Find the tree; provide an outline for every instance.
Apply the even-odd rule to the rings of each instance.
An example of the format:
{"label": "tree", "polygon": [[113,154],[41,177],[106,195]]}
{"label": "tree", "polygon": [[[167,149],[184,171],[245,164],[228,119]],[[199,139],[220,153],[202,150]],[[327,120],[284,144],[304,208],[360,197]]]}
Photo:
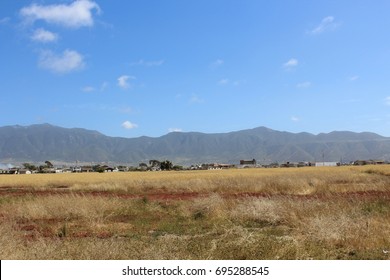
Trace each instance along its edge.
{"label": "tree", "polygon": [[102,167],[99,163],[98,165],[94,165],[92,168],[94,172],[104,173],[103,172],[105,171],[103,165]]}
{"label": "tree", "polygon": [[161,168],[161,162],[157,160],[151,160],[149,161],[150,167],[150,169],[154,171],[162,169]]}
{"label": "tree", "polygon": [[172,162],[168,160],[164,160],[166,161],[161,162],[161,170],[172,170],[173,166]]}
{"label": "tree", "polygon": [[49,161],[45,161],[46,167],[49,168],[53,168],[53,164]]}
{"label": "tree", "polygon": [[175,165],[171,168],[176,171],[184,170],[184,167],[179,165]]}
{"label": "tree", "polygon": [[146,163],[139,163],[139,167],[138,170],[145,171],[149,168],[148,167]]}
{"label": "tree", "polygon": [[24,170],[25,169],[32,171],[37,170],[37,167],[35,165],[28,163],[23,163]]}

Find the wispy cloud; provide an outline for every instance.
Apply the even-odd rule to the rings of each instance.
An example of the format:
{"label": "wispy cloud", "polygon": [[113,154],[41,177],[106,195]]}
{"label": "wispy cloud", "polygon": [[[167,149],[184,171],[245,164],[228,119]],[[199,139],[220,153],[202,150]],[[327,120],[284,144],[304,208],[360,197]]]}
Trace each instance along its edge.
{"label": "wispy cloud", "polygon": [[180,128],[170,128],[169,127],[168,132],[182,132],[184,131]]}
{"label": "wispy cloud", "polygon": [[81,54],[76,51],[70,50],[66,50],[61,54],[57,54],[49,50],[44,50],[46,51],[41,51],[39,58],[39,62],[38,63],[40,67],[51,71],[57,73],[63,74],[82,69],[85,65],[84,58]]}
{"label": "wispy cloud", "polygon": [[20,10],[20,14],[26,22],[33,23],[38,20],[42,20],[48,23],[55,24],[71,28],[89,27],[94,25],[93,10],[100,14],[100,9],[99,5],[95,2],[90,0],[77,0],[69,4],[57,4],[47,5],[31,4],[30,6],[24,7]]}
{"label": "wispy cloud", "polygon": [[101,84],[100,89],[100,91],[104,91],[108,88],[109,84],[109,83],[105,81]]}
{"label": "wispy cloud", "polygon": [[299,122],[300,120],[300,118],[296,116],[292,116],[291,119],[291,121],[295,122]]}
{"label": "wispy cloud", "polygon": [[307,88],[311,87],[312,83],[308,81],[300,83],[299,83],[295,86],[298,88],[302,88],[300,89]]}
{"label": "wispy cloud", "polygon": [[131,87],[130,80],[135,80],[136,78],[137,77],[127,75],[123,75],[121,76],[117,79],[118,83],[118,86],[123,89],[127,89]]}
{"label": "wispy cloud", "polygon": [[131,107],[127,106],[123,106],[121,107],[117,107],[116,110],[117,111],[122,114],[131,114],[133,113],[133,109]]}
{"label": "wispy cloud", "polygon": [[356,75],[352,76],[351,76],[347,79],[352,82],[353,81],[355,81],[359,79],[359,76]]}
{"label": "wispy cloud", "polygon": [[82,88],[82,91],[90,93],[88,92],[92,92],[96,90],[94,87],[90,86],[86,86]]}
{"label": "wispy cloud", "polygon": [[204,100],[197,95],[195,94],[193,94],[190,99],[190,103],[196,104],[195,103],[199,104],[204,102]]}
{"label": "wispy cloud", "polygon": [[40,28],[35,30],[31,37],[32,40],[38,42],[46,43],[53,42],[57,41],[59,37],[58,34],[48,31],[42,28]]}
{"label": "wispy cloud", "polygon": [[138,127],[138,125],[127,120],[128,121],[124,121],[121,125],[123,128],[128,130],[133,129]]}
{"label": "wispy cloud", "polygon": [[389,106],[390,106],[390,96],[389,96],[385,98],[385,104]]}
{"label": "wispy cloud", "polygon": [[329,30],[333,30],[337,28],[339,25],[339,23],[335,22],[335,18],[332,16],[328,16],[324,18],[323,18],[320,24],[313,29],[307,32],[308,34],[313,35],[317,35]]}
{"label": "wispy cloud", "polygon": [[9,22],[10,20],[10,18],[9,17],[5,17],[0,19],[0,24],[5,24]]}
{"label": "wispy cloud", "polygon": [[216,59],[218,60],[213,61],[210,65],[211,68],[215,68],[214,69],[219,67],[223,65],[224,64],[224,60],[220,59]]}
{"label": "wispy cloud", "polygon": [[105,81],[106,82],[104,82],[97,86],[95,85],[88,85],[81,88],[82,91],[85,92],[89,92],[87,93],[99,91],[102,92],[106,90],[109,85],[109,83]]}
{"label": "wispy cloud", "polygon": [[218,81],[218,85],[227,85],[229,83],[229,79],[223,78],[225,79],[222,79]]}
{"label": "wispy cloud", "polygon": [[244,80],[236,80],[235,82],[234,80],[232,84],[235,86],[239,86],[246,83],[248,81]]}
{"label": "wispy cloud", "polygon": [[290,59],[286,62],[283,64],[283,68],[287,70],[290,70],[296,67],[297,65],[298,67],[298,63],[299,63],[297,59],[296,58],[292,58]]}
{"label": "wispy cloud", "polygon": [[232,80],[225,78],[221,79],[217,82],[218,85],[223,86],[229,85],[236,86],[236,87],[246,83],[246,80]]}
{"label": "wispy cloud", "polygon": [[163,65],[165,62],[165,60],[148,61],[146,61],[142,59],[138,60],[140,61],[132,62],[131,61],[130,66],[140,66],[151,67],[155,67]]}

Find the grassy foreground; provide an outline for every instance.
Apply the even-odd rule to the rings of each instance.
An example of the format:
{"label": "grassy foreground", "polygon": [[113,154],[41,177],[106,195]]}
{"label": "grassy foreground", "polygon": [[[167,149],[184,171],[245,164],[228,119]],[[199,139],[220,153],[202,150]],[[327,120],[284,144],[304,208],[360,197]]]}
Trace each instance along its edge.
{"label": "grassy foreground", "polygon": [[390,183],[390,166],[370,166],[366,167],[353,167],[269,169],[167,172],[66,174],[0,175],[0,259],[390,259]]}

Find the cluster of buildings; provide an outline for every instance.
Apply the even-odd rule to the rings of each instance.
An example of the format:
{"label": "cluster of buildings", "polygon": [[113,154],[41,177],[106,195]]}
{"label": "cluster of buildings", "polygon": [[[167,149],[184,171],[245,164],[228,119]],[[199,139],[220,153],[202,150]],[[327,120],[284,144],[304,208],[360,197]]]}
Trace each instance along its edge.
{"label": "cluster of buildings", "polygon": [[39,173],[43,174],[58,173],[76,173],[99,172],[101,173],[106,172],[110,172],[129,171],[127,170],[121,169],[117,167],[112,167],[105,165],[101,166],[100,164],[95,166],[85,166],[63,167],[58,167],[30,168],[30,169],[23,167],[13,167],[6,169],[0,169],[0,174],[34,174]]}
{"label": "cluster of buildings", "polygon": [[[264,164],[260,164],[254,159],[249,160],[240,160],[239,164],[209,163],[198,164],[185,168],[178,166],[181,168],[173,168],[173,170],[215,170],[235,168],[283,168],[306,167],[314,167],[350,165],[362,166],[363,165],[371,165],[390,164],[390,162],[382,160],[359,160],[348,163],[332,162],[292,162]],[[90,165],[67,167],[41,166],[37,167],[28,164],[24,164],[24,167],[13,167],[4,169],[0,169],[0,174],[23,174],[46,173],[79,173],[98,172],[102,173],[111,172],[145,171],[159,171],[164,169],[159,168],[154,164],[149,166],[142,162],[138,167],[118,166],[113,167],[106,165]]]}
{"label": "cluster of buildings", "polygon": [[224,164],[216,163],[196,165],[193,165],[189,168],[192,170],[212,170],[217,169],[240,168],[281,168],[314,167],[332,167],[350,165],[350,166],[377,165],[386,164],[390,164],[390,162],[382,160],[358,160],[347,163],[337,162],[327,162],[323,161],[319,162],[310,162],[306,161],[296,162],[289,162],[289,161],[282,163],[260,164],[254,159],[250,160],[240,160],[240,163],[238,165],[230,164]]}

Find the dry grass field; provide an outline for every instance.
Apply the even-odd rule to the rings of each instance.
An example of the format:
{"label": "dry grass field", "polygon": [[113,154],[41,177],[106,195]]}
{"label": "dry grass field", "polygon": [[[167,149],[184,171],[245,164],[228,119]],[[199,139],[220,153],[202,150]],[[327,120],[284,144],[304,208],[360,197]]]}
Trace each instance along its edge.
{"label": "dry grass field", "polygon": [[368,166],[364,167],[340,167],[226,170],[204,171],[107,173],[10,175],[0,175],[0,259],[390,259],[390,166]]}

